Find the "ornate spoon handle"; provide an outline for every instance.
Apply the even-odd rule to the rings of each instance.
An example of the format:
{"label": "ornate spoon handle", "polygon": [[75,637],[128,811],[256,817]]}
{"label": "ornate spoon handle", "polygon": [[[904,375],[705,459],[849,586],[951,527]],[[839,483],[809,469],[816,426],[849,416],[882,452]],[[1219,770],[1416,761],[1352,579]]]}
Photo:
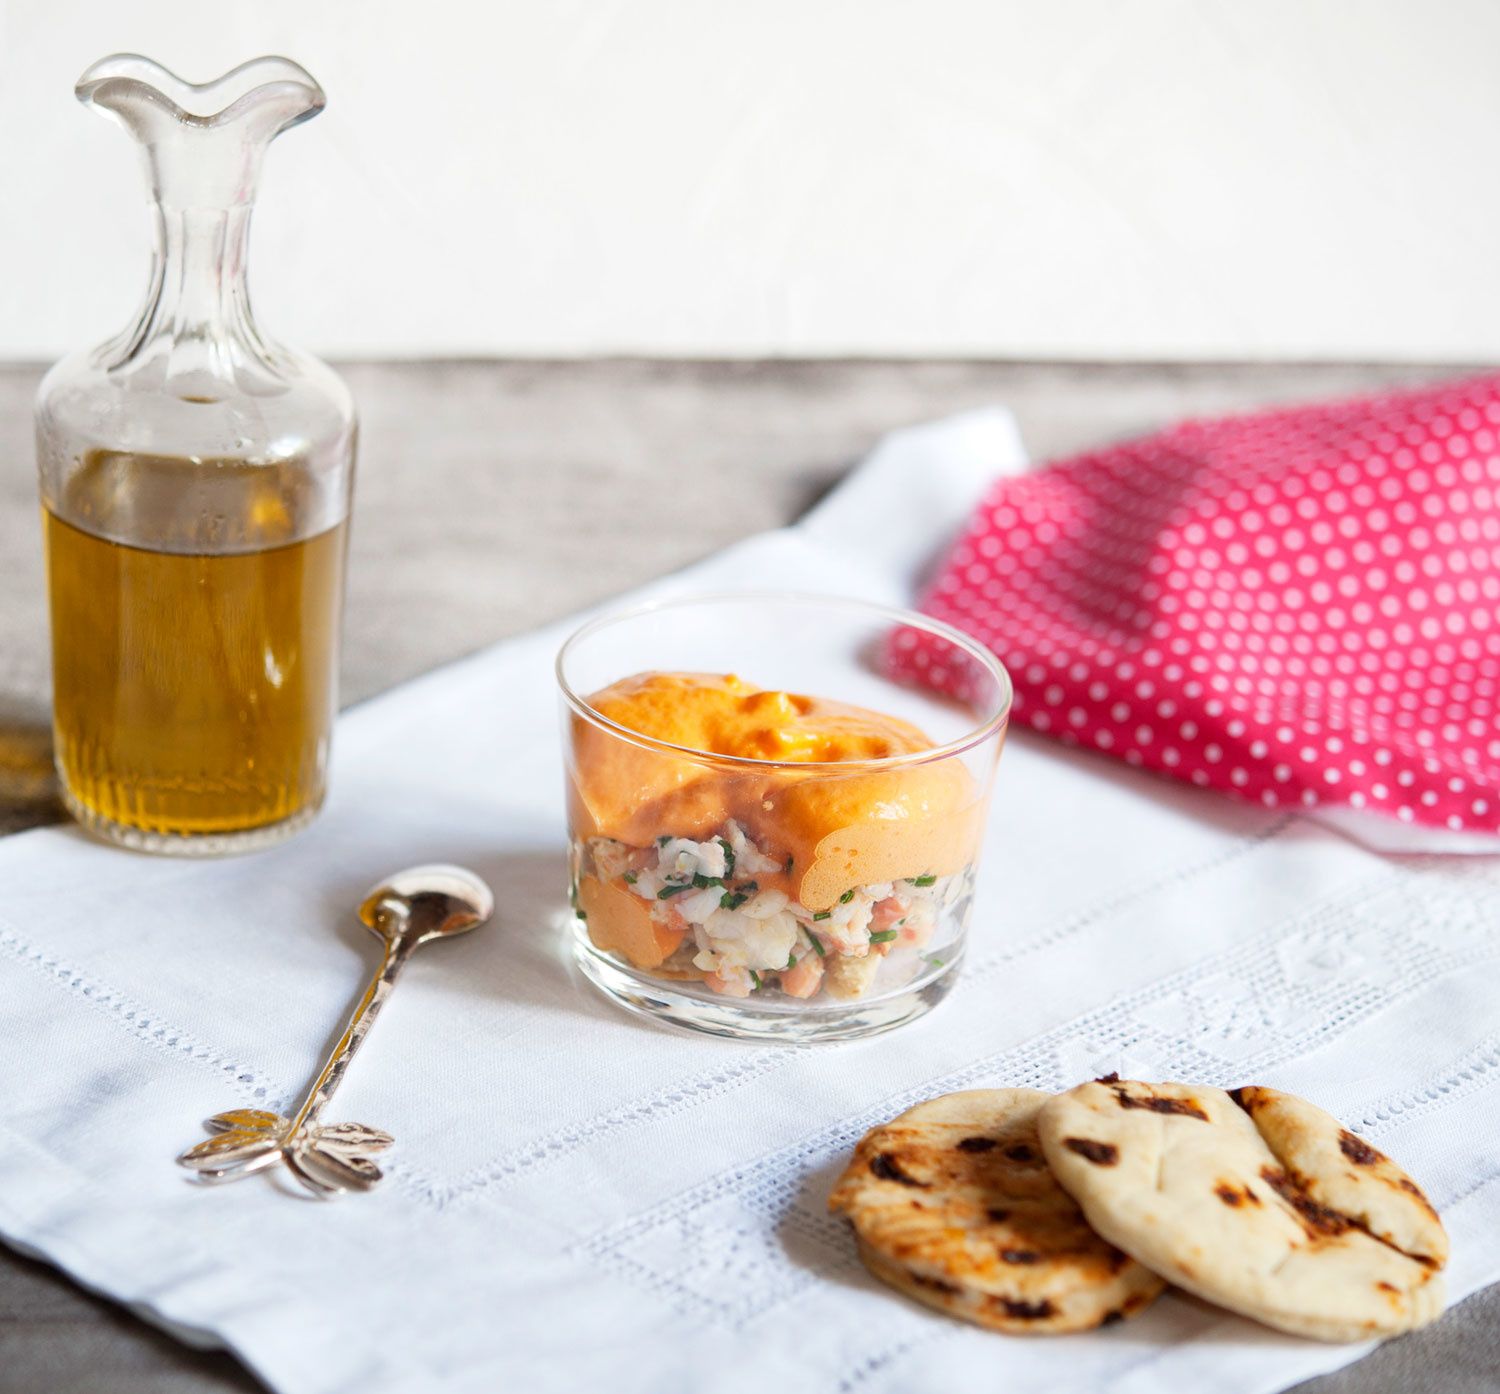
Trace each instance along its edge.
{"label": "ornate spoon handle", "polygon": [[401,936],[387,942],[379,967],[371,978],[340,1039],[330,1053],[320,1073],[309,1088],[291,1122],[292,1132],[312,1128],[337,1089],[349,1066],[393,990],[397,978],[416,945],[411,939]]}
{"label": "ornate spoon handle", "polygon": [[331,1129],[319,1128],[318,1121],[389,996],[417,941],[403,932],[387,940],[381,962],[344,1030],[286,1130],[282,1148],[287,1167],[311,1190],[328,1192],[371,1189],[382,1177],[382,1172],[365,1154],[387,1148],[395,1141],[388,1133],[359,1124],[339,1125]]}
{"label": "ornate spoon handle", "polygon": [[361,919],[384,940],[382,960],[324,1065],[290,1118],[264,1110],[238,1109],[215,1115],[204,1124],[215,1136],[184,1151],[176,1160],[207,1182],[235,1180],[282,1162],[305,1187],[322,1197],[373,1189],[384,1175],[371,1157],[394,1144],[390,1133],[353,1122],[323,1126],[318,1122],[414,950],[430,940],[462,933],[486,921],[494,904],[483,882],[461,868],[437,866],[403,872],[370,893],[361,907]]}

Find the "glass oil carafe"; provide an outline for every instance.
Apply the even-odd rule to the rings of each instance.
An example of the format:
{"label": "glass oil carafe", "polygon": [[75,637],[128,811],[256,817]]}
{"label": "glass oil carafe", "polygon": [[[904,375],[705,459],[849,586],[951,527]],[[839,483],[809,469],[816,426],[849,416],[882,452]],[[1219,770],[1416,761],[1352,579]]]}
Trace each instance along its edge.
{"label": "glass oil carafe", "polygon": [[65,801],[80,824],[112,841],[147,851],[219,854],[267,845],[308,823],[323,802],[336,690],[345,547],[356,433],[351,395],[329,367],[263,337],[251,314],[245,279],[247,233],[263,155],[274,136],[322,110],[324,93],[301,67],[282,58],[256,59],[207,84],[193,86],[139,55],[116,55],[91,66],[76,87],[80,101],[112,117],[136,140],[144,156],[153,199],[155,249],[146,303],[129,328],[99,347],[55,364],[39,390],[36,419],[53,647],[55,756]]}

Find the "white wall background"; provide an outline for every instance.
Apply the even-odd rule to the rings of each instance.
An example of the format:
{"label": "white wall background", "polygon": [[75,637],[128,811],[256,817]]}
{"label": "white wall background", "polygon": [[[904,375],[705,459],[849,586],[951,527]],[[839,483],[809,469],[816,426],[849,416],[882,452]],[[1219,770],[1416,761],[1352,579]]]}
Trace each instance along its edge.
{"label": "white wall background", "polygon": [[46,357],[105,336],[128,318],[145,277],[147,231],[139,171],[125,135],[74,104],[71,84],[92,59],[135,48],[200,81],[251,55],[278,50],[303,62],[328,89],[328,112],[282,139],[268,163],[253,249],[253,285],[262,321],[279,336],[331,354],[492,354],[1178,356],[1500,359],[1500,3],[1484,0],[405,0],[0,0],[0,357]]}

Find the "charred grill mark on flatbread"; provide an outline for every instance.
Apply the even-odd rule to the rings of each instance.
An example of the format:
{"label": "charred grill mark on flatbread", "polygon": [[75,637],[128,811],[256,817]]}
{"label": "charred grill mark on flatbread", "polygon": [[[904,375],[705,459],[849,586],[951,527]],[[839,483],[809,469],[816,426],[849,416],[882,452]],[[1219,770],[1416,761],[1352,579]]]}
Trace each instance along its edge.
{"label": "charred grill mark on flatbread", "polygon": [[1408,1177],[1402,1176],[1396,1182],[1397,1186],[1417,1200],[1429,1216],[1436,1220],[1438,1216],[1436,1211],[1420,1187]]}
{"label": "charred grill mark on flatbread", "polygon": [[1261,1167],[1260,1176],[1300,1217],[1310,1237],[1332,1236],[1343,1233],[1355,1227],[1347,1217],[1313,1199],[1306,1190],[1284,1171],[1277,1168]]}
{"label": "charred grill mark on flatbread", "polygon": [[1056,1310],[1052,1302],[1046,1299],[1036,1302],[1031,1302],[1001,1297],[990,1299],[991,1305],[998,1305],[1008,1317],[1025,1320],[1042,1320],[1053,1316]]}
{"label": "charred grill mark on flatbread", "polygon": [[1385,1159],[1381,1154],[1362,1139],[1347,1130],[1342,1130],[1339,1135],[1339,1147],[1344,1156],[1357,1165],[1371,1166]]}
{"label": "charred grill mark on flatbread", "polygon": [[999,1145],[997,1139],[979,1136],[962,1138],[957,1144],[958,1149],[967,1153],[981,1153],[991,1151]]}
{"label": "charred grill mark on flatbread", "polygon": [[895,1157],[889,1153],[878,1153],[869,1161],[869,1170],[876,1176],[905,1186],[926,1189],[928,1184],[913,1177],[905,1171]]}
{"label": "charred grill mark on flatbread", "polygon": [[1064,1139],[1064,1145],[1070,1150],[1096,1165],[1107,1166],[1117,1165],[1119,1158],[1118,1148],[1112,1144],[1087,1138],[1072,1137]]}
{"label": "charred grill mark on flatbread", "polygon": [[908,1276],[914,1282],[924,1287],[949,1295],[957,1296],[963,1291],[957,1286],[949,1282],[920,1273],[908,1270]]}
{"label": "charred grill mark on flatbread", "polygon": [[1198,1104],[1191,1100],[1163,1097],[1152,1094],[1143,1098],[1132,1095],[1125,1089],[1117,1085],[1110,1085],[1120,1107],[1124,1109],[1140,1109],[1158,1113],[1191,1117],[1207,1122],[1209,1117]]}
{"label": "charred grill mark on flatbread", "polygon": [[[1409,1252],[1382,1235],[1372,1233],[1368,1225],[1361,1220],[1342,1213],[1313,1199],[1301,1183],[1281,1169],[1261,1168],[1261,1176],[1283,1200],[1297,1212],[1310,1238],[1339,1235],[1350,1230],[1359,1230],[1425,1268],[1435,1270],[1443,1266],[1430,1255]],[[1399,1184],[1421,1197],[1421,1191],[1404,1177]]]}
{"label": "charred grill mark on flatbread", "polygon": [[1027,1265],[1034,1264],[1040,1261],[1040,1255],[1034,1251],[1021,1249],[1003,1248],[999,1252],[1000,1259],[1007,1264]]}
{"label": "charred grill mark on flatbread", "polygon": [[1236,1186],[1232,1183],[1221,1181],[1215,1187],[1215,1193],[1224,1204],[1237,1208],[1247,1203],[1258,1206],[1262,1203],[1259,1198],[1249,1186]]}
{"label": "charred grill mark on flatbread", "polygon": [[1024,1143],[1018,1143],[1006,1148],[1003,1153],[1007,1159],[1018,1162],[1030,1162],[1036,1159],[1035,1149]]}

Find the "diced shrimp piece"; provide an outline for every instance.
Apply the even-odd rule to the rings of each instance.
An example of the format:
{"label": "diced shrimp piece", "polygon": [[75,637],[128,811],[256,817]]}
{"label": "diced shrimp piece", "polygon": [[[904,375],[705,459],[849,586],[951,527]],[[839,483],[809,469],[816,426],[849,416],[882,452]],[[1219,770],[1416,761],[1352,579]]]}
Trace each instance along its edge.
{"label": "diced shrimp piece", "polygon": [[936,925],[937,916],[932,902],[919,901],[912,903],[898,928],[898,939],[894,942],[901,947],[923,948],[930,940]]}
{"label": "diced shrimp piece", "polygon": [[742,914],[754,919],[764,919],[778,914],[789,906],[789,897],[782,891],[772,889],[760,890],[748,903],[741,907]]}
{"label": "diced shrimp piece", "polygon": [[636,851],[625,844],[610,838],[596,837],[589,840],[587,850],[599,879],[607,881],[614,880],[630,867],[632,854]]}
{"label": "diced shrimp piece", "polygon": [[715,992],[722,995],[741,998],[749,996],[754,985],[747,969],[729,967],[721,967],[720,969],[705,975],[704,982]]}
{"label": "diced shrimp piece", "polygon": [[815,950],[809,948],[793,967],[782,972],[780,976],[780,984],[782,991],[795,998],[810,998],[819,991],[824,975],[824,961]]}
{"label": "diced shrimp piece", "polygon": [[694,874],[721,879],[726,873],[726,855],[723,840],[716,839],[700,842],[687,838],[671,837],[659,846],[659,867],[666,875],[679,875],[690,879]]}
{"label": "diced shrimp piece", "polygon": [[735,911],[720,909],[714,912],[703,925],[698,941],[704,952],[716,956],[716,961],[697,961],[699,966],[710,972],[720,963],[729,963],[736,967],[775,970],[787,962],[796,944],[798,928],[791,916],[782,913],[758,921]]}
{"label": "diced shrimp piece", "polygon": [[673,898],[674,908],[678,909],[683,919],[692,924],[702,924],[720,908],[724,892],[720,887],[715,886],[687,893]]}
{"label": "diced shrimp piece", "polygon": [[617,869],[617,873],[624,886],[641,899],[654,902],[663,884],[662,878],[655,869],[656,852],[654,848],[630,848],[628,855]]}
{"label": "diced shrimp piece", "polygon": [[907,902],[897,897],[891,896],[881,900],[875,904],[871,922],[872,932],[881,932],[892,928],[905,916],[907,909]]}
{"label": "diced shrimp piece", "polygon": [[765,854],[750,842],[741,826],[732,819],[724,825],[724,835],[736,857],[735,874],[742,877],[749,875],[765,874],[782,869],[782,862]]}
{"label": "diced shrimp piece", "polygon": [[658,902],[652,911],[654,918],[670,933],[676,936],[679,941],[689,933],[691,927],[676,905],[666,902]]}
{"label": "diced shrimp piece", "polygon": [[840,900],[827,914],[828,918],[819,921],[819,931],[839,953],[861,956],[867,952],[872,914],[872,902],[856,893],[849,901]]}

